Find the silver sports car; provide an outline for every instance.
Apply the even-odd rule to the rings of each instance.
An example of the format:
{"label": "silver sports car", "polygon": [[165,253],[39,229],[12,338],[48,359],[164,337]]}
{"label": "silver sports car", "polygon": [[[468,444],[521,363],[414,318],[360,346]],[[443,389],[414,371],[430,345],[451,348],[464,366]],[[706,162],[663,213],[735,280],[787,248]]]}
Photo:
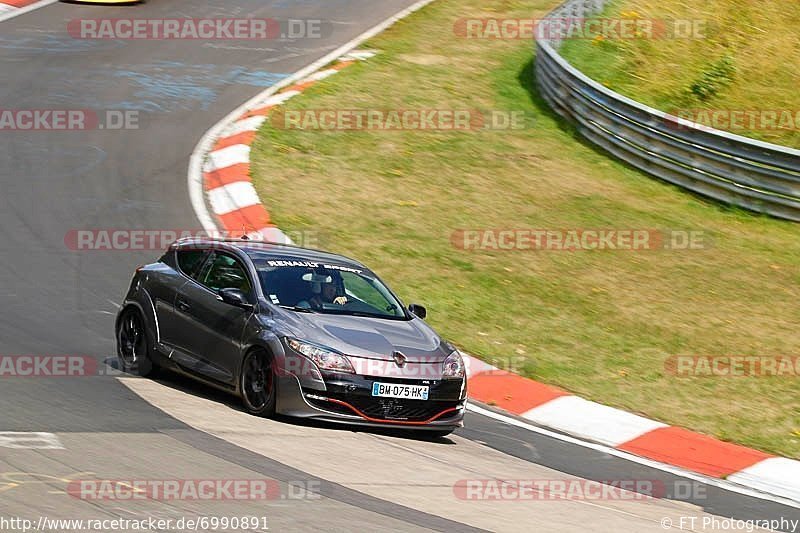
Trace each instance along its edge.
{"label": "silver sports car", "polygon": [[406,308],[386,285],[364,265],[342,256],[298,247],[245,240],[188,239],[176,241],[158,261],[137,269],[116,321],[118,356],[123,370],[145,375],[162,366],[240,396],[247,410],[256,415],[280,414],[353,424],[417,428],[444,436],[463,424],[466,396],[465,364],[460,353],[425,323],[426,308],[413,304]]}

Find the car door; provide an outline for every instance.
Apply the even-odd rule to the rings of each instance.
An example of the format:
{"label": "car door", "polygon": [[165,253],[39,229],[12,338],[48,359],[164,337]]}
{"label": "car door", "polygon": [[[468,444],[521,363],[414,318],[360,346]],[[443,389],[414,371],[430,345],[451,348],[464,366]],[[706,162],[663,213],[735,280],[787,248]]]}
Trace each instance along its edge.
{"label": "car door", "polygon": [[206,249],[199,249],[195,247],[175,250],[175,262],[177,272],[171,275],[168,283],[163,283],[157,293],[151,294],[158,319],[159,339],[161,347],[169,355],[173,349],[180,349],[178,335],[181,326],[179,318],[176,314],[175,303],[180,290],[189,280],[198,276],[210,251]]}
{"label": "car door", "polygon": [[241,338],[248,321],[252,316],[253,311],[230,305],[222,301],[218,294],[219,289],[232,288],[241,290],[254,301],[253,284],[243,263],[232,254],[221,251],[213,251],[196,277],[180,289],[175,302],[175,314],[179,323],[177,338],[184,356],[188,356],[189,360],[180,363],[185,367],[221,383],[233,385],[240,358]]}

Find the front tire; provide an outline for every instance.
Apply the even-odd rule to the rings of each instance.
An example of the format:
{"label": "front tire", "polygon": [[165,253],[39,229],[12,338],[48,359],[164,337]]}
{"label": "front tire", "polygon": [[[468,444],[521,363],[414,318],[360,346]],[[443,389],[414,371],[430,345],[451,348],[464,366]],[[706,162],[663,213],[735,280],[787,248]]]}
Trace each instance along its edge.
{"label": "front tire", "polygon": [[121,369],[125,372],[145,377],[151,374],[154,368],[151,352],[150,336],[148,332],[143,318],[140,312],[133,308],[129,308],[121,316],[117,326],[117,355]]}
{"label": "front tire", "polygon": [[276,409],[277,383],[273,359],[265,352],[261,350],[253,350],[248,353],[244,359],[240,379],[240,389],[244,406],[249,413],[256,416],[271,417],[275,414]]}

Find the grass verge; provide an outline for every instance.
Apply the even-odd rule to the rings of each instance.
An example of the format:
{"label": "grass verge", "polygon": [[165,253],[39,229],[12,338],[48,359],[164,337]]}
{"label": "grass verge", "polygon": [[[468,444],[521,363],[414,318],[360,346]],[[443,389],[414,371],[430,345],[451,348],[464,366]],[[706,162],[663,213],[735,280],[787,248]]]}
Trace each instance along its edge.
{"label": "grass verge", "polygon": [[[318,232],[323,247],[358,258],[376,270],[406,300],[427,304],[430,324],[465,350],[541,381],[561,386],[580,396],[785,456],[800,457],[798,378],[676,378],[664,369],[671,355],[799,355],[800,242],[797,225],[727,209],[642,175],[587,145],[549,111],[533,87],[532,43],[519,40],[468,40],[454,36],[453,23],[461,17],[541,17],[556,4],[551,0],[439,0],[366,44],[382,52],[369,62],[356,64],[289,101],[287,109],[484,109],[525,110],[526,128],[507,131],[453,132],[381,131],[335,132],[287,130],[266,123],[253,148],[254,183],[277,224],[285,230]],[[451,245],[453,231],[466,228],[590,228],[688,230],[703,232],[707,246],[704,250],[616,251],[464,251]]]}
{"label": "grass verge", "polygon": [[[603,17],[654,20],[680,20],[685,22],[663,24],[665,28],[688,28],[690,23],[698,31],[685,32],[687,38],[641,39],[572,39],[564,44],[560,53],[580,70],[613,90],[654,107],[677,115],[679,110],[688,110],[697,122],[761,140],[796,148],[800,147],[800,112],[797,89],[800,84],[800,73],[794,66],[800,63],[800,48],[797,44],[796,32],[800,22],[800,4],[793,2],[744,2],[736,0],[707,0],[700,2],[681,0],[617,0],[606,8]],[[725,110],[744,111],[737,117]],[[715,115],[701,111],[716,111]]]}

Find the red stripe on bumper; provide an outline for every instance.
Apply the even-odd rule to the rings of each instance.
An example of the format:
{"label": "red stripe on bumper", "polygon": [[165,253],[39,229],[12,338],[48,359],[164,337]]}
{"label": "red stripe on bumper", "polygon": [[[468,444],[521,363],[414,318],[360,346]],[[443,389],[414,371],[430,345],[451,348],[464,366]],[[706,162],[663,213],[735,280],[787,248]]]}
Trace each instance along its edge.
{"label": "red stripe on bumper", "polygon": [[447,409],[424,421],[404,421],[380,419],[370,417],[365,414],[350,404],[346,402],[337,399],[327,398],[328,401],[348,407],[350,409],[359,416],[370,422],[391,424],[408,425],[426,425],[432,422],[446,414],[458,410],[455,407]]}

